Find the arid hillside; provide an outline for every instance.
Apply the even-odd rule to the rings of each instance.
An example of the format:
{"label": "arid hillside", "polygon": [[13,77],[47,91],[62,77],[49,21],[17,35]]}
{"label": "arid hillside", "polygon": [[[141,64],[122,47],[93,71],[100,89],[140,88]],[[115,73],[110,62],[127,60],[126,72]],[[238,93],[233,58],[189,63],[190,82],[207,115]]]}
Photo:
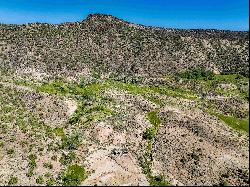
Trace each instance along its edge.
{"label": "arid hillside", "polygon": [[240,32],[209,30],[184,30],[166,29],[146,27],[128,23],[111,16],[95,14],[90,16],[82,22],[54,25],[37,23],[24,25],[0,25],[0,58],[7,67],[15,68],[19,74],[23,74],[32,73],[33,69],[39,70],[40,74],[49,76],[62,73],[66,76],[75,76],[92,70],[113,76],[117,75],[132,76],[137,75],[158,77],[170,72],[182,70],[191,67],[204,67],[211,70],[222,72],[248,74],[249,44],[249,36],[248,32]]}
{"label": "arid hillside", "polygon": [[209,185],[217,185],[249,186],[249,92],[248,63],[249,33],[213,30],[182,30],[147,27],[126,22],[112,16],[95,14],[80,22],[55,25],[40,23],[35,23],[24,25],[0,25],[0,185],[27,185],[68,186],[79,185],[130,186]]}

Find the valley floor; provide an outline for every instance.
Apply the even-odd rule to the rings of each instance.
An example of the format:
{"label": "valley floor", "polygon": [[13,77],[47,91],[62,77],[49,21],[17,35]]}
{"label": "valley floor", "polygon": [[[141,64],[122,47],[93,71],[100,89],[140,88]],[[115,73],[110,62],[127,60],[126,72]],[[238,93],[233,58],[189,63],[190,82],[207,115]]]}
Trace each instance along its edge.
{"label": "valley floor", "polygon": [[5,76],[1,76],[0,90],[0,185],[145,185],[161,186],[176,185],[249,185],[249,122],[248,93],[243,87],[248,85],[248,79],[234,75],[218,75],[212,80],[200,80],[178,79],[171,75],[158,79],[145,79],[141,81],[127,81],[89,77],[77,82],[58,79],[43,81],[19,78],[15,79]]}

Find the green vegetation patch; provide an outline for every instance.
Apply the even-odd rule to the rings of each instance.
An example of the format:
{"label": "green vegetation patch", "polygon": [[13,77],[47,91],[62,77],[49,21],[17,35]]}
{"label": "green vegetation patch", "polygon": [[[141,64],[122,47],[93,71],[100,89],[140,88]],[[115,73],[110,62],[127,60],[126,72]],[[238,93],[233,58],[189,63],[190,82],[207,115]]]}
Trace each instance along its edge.
{"label": "green vegetation patch", "polygon": [[[212,89],[215,93],[230,97],[233,96],[238,96],[243,99],[245,100],[249,100],[249,92],[248,85],[249,79],[241,75],[237,74],[228,74],[224,75],[214,75],[214,77],[212,80],[208,80],[204,81],[205,80],[200,81],[201,84],[206,86],[207,88]],[[225,87],[225,88],[222,87],[223,83]]]}
{"label": "green vegetation patch", "polygon": [[[158,94],[176,97],[179,97],[189,99],[193,99],[197,98],[196,94],[189,90],[186,90],[178,88],[174,88],[166,86],[155,86],[139,85],[130,83],[126,83],[115,81],[109,81],[109,84],[116,88],[120,89],[125,90],[133,94],[137,94],[142,95],[146,97],[148,97],[148,94]],[[159,101],[160,100],[156,101],[159,102]]]}
{"label": "green vegetation patch", "polygon": [[44,92],[48,93],[53,94],[65,95],[69,93],[69,89],[68,88],[65,84],[65,83],[59,80],[54,80],[56,81],[52,81],[48,83],[43,83],[39,88],[38,86],[38,91]]}
{"label": "green vegetation patch", "polygon": [[86,123],[94,120],[98,120],[103,118],[114,113],[113,111],[109,109],[108,105],[109,103],[106,99],[102,97],[102,91],[103,91],[111,85],[103,83],[98,83],[94,82],[89,84],[82,81],[81,80],[80,84],[74,83],[67,83],[60,80],[56,80],[48,83],[43,83],[40,87],[36,87],[38,91],[63,96],[71,96],[75,97],[78,101],[78,107],[76,111],[71,117],[69,120],[69,124],[74,124],[78,122],[82,119],[84,120],[82,122]]}
{"label": "green vegetation patch", "polygon": [[29,166],[29,170],[27,174],[28,177],[31,177],[33,174],[33,172],[37,165],[36,161],[37,157],[36,155],[32,154],[31,153],[28,157],[29,161],[28,166]]}
{"label": "green vegetation patch", "polygon": [[152,111],[147,114],[147,117],[151,124],[155,126],[153,127],[158,127],[160,125],[161,121],[158,117],[157,115],[159,111],[157,109],[156,111]]}
{"label": "green vegetation patch", "polygon": [[209,70],[205,70],[204,68],[194,68],[196,69],[191,69],[184,71],[181,72],[176,75],[180,76],[182,78],[186,79],[203,80],[213,80],[214,78],[214,74],[213,72]]}
{"label": "green vegetation patch", "polygon": [[63,128],[60,128],[58,127],[54,129],[54,132],[56,136],[61,136],[61,137],[65,135]]}
{"label": "green vegetation patch", "polygon": [[144,131],[143,136],[144,139],[149,140],[153,140],[154,136],[155,138],[156,132],[156,130],[153,126],[152,128],[148,128]]}
{"label": "green vegetation patch", "polygon": [[22,79],[17,79],[19,80],[14,80],[14,83],[17,85],[23,86],[27,87],[34,88],[36,87],[34,82],[29,81]]}
{"label": "green vegetation patch", "polygon": [[43,176],[40,176],[36,178],[36,183],[39,184],[43,184],[44,183],[44,179]]}
{"label": "green vegetation patch", "polygon": [[249,134],[249,119],[248,117],[244,118],[238,118],[233,115],[235,114],[226,115],[215,111],[214,109],[214,105],[210,102],[208,102],[209,107],[208,105],[207,113],[209,113],[211,115],[215,116],[225,123],[226,124],[232,128],[236,130],[241,132],[245,132]]}
{"label": "green vegetation patch", "polygon": [[216,81],[222,83],[236,83],[234,84],[241,82],[241,81],[246,82],[248,81],[248,78],[238,74],[222,74],[218,75],[215,75],[214,77],[214,81]]}
{"label": "green vegetation patch", "polygon": [[11,176],[8,182],[8,185],[12,185],[17,184],[18,180],[18,178],[14,176]]}
{"label": "green vegetation patch", "polygon": [[100,83],[94,83],[96,82],[89,84],[83,84],[82,82],[78,84],[76,83],[70,83],[64,82],[61,80],[53,80],[55,81],[45,82],[40,86],[37,86],[37,90],[41,92],[47,92],[45,93],[55,94],[63,96],[68,95],[82,95],[86,97],[92,97],[93,95],[98,96],[96,95],[100,95],[100,93],[105,87],[105,85]]}
{"label": "green vegetation patch", "polygon": [[88,105],[90,104],[86,102],[82,102],[78,104],[78,107],[76,111],[71,117],[69,120],[70,125],[71,124],[74,124],[80,121],[83,123],[86,123],[95,120],[101,119],[107,116],[112,115],[115,113],[108,107],[108,103],[106,102],[102,99],[99,99],[101,100],[91,102],[91,105]]}
{"label": "green vegetation patch", "polygon": [[147,140],[147,146],[146,151],[143,157],[142,156],[141,164],[144,173],[147,177],[149,181],[151,186],[171,186],[171,184],[165,179],[164,175],[154,176],[151,169],[152,167],[152,147],[154,139],[156,135],[158,129],[161,123],[161,121],[157,115],[158,115],[159,110],[155,110],[148,113],[147,114],[147,118],[150,122],[152,125],[152,127],[146,129],[143,134],[143,138]]}
{"label": "green vegetation patch", "polygon": [[249,119],[241,119],[231,116],[220,114],[216,114],[217,117],[223,121],[229,126],[239,131],[243,131],[249,134]]}
{"label": "green vegetation patch", "polygon": [[172,186],[170,182],[167,181],[164,175],[160,175],[158,176],[154,176],[150,178],[150,186]]}
{"label": "green vegetation patch", "polygon": [[47,186],[51,186],[55,185],[56,181],[54,178],[49,178],[46,183]]}
{"label": "green vegetation patch", "polygon": [[63,186],[75,186],[81,184],[82,181],[86,179],[87,176],[84,167],[77,165],[72,165],[68,167],[67,170],[62,173],[62,182]]}
{"label": "green vegetation patch", "polygon": [[80,135],[76,134],[74,134],[70,136],[66,136],[66,135],[61,138],[61,142],[62,142],[60,146],[61,149],[74,150],[78,149],[77,148],[81,143],[81,139]]}
{"label": "green vegetation patch", "polygon": [[177,73],[175,77],[178,79],[179,77],[184,79],[185,83],[189,84],[190,82],[194,82],[196,88],[201,88],[199,87],[205,88],[207,92],[212,92],[219,95],[223,95],[229,97],[234,96],[238,96],[242,98],[242,99],[249,100],[249,92],[248,85],[249,79],[246,77],[242,75],[238,74],[215,74],[211,71],[210,70],[206,70],[203,68],[198,68],[194,69],[191,69]]}
{"label": "green vegetation patch", "polygon": [[72,163],[73,161],[74,159],[75,161],[76,155],[74,152],[70,151],[68,154],[64,153],[62,155],[60,159],[61,160],[59,160],[62,165],[68,165]]}

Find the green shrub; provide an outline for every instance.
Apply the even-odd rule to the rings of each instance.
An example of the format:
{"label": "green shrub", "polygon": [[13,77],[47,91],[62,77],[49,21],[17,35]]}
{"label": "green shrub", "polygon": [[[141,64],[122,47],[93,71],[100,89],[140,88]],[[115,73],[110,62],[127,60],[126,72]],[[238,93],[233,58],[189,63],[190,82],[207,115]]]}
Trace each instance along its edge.
{"label": "green shrub", "polygon": [[58,127],[54,129],[54,132],[56,136],[64,136],[64,132],[63,128],[60,128]]}
{"label": "green shrub", "polygon": [[11,176],[8,182],[8,186],[9,185],[17,184],[18,180],[18,178],[13,176]]}
{"label": "green shrub", "polygon": [[67,171],[65,171],[62,175],[62,182],[64,186],[74,186],[79,185],[85,178],[86,180],[86,174],[85,170],[82,166],[76,165],[72,165],[68,167]]}
{"label": "green shrub", "polygon": [[157,115],[158,113],[158,111],[151,111],[153,112],[149,112],[147,115],[147,117],[151,124],[155,126],[153,127],[158,127],[159,126],[161,122]]}
{"label": "green shrub", "polygon": [[153,126],[152,128],[148,128],[144,131],[143,136],[144,139],[151,140],[155,137],[156,131],[156,130]]}
{"label": "green shrub", "polygon": [[73,150],[77,149],[78,145],[79,146],[81,142],[80,139],[80,137],[77,133],[76,135],[68,136],[63,136],[61,140],[62,142],[60,148],[64,149]]}
{"label": "green shrub", "polygon": [[36,183],[39,184],[43,184],[44,182],[44,180],[42,176],[40,176],[36,179]]}
{"label": "green shrub", "polygon": [[29,155],[28,159],[29,157],[29,167],[31,168],[35,168],[37,166],[36,162],[37,156],[33,154]]}
{"label": "green shrub", "polygon": [[69,152],[68,154],[64,154],[63,152],[61,159],[60,157],[60,163],[63,165],[67,165],[72,163],[72,162],[76,157],[75,153],[71,151],[72,152]]}
{"label": "green shrub", "polygon": [[33,169],[29,169],[27,174],[25,175],[28,177],[32,177],[33,173]]}
{"label": "green shrub", "polygon": [[80,119],[82,115],[81,112],[79,112],[78,108],[75,113],[70,117],[69,122],[71,125],[76,124]]}
{"label": "green shrub", "polygon": [[7,149],[7,154],[10,155],[14,154],[15,150],[14,152],[14,149],[9,149],[8,151]]}
{"label": "green shrub", "polygon": [[57,160],[57,157],[58,156],[54,155],[50,158],[55,161]]}
{"label": "green shrub", "polygon": [[54,178],[49,178],[47,182],[46,183],[47,186],[53,186],[56,182]]}
{"label": "green shrub", "polygon": [[43,165],[45,168],[52,169],[53,167],[52,163],[44,163]]}
{"label": "green shrub", "polygon": [[183,78],[187,79],[204,80],[213,80],[214,78],[214,74],[213,72],[209,70],[205,70],[204,68],[197,68],[195,69],[190,69],[186,71],[179,73],[178,75]]}
{"label": "green shrub", "polygon": [[33,171],[36,166],[37,166],[36,162],[37,156],[33,154],[32,154],[28,156],[29,162],[28,164],[29,168],[28,173],[26,175],[27,177],[31,177],[33,175]]}
{"label": "green shrub", "polygon": [[161,175],[157,176],[151,176],[150,179],[150,185],[153,186],[171,186],[171,182],[170,184],[165,178],[164,175]]}

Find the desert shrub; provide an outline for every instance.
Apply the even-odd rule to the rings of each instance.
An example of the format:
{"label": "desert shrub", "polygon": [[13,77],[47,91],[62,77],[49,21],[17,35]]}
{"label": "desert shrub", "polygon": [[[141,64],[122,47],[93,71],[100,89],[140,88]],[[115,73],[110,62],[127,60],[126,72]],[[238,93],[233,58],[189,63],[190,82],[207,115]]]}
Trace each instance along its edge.
{"label": "desert shrub", "polygon": [[209,70],[205,70],[204,68],[197,68],[195,69],[191,69],[178,73],[178,77],[179,76],[182,78],[187,79],[204,80],[213,80],[214,78],[214,74],[213,72]]}
{"label": "desert shrub", "polygon": [[44,182],[44,180],[42,176],[40,176],[36,178],[36,183],[39,184],[43,184]]}
{"label": "desert shrub", "polygon": [[55,161],[57,160],[57,155],[54,155],[50,158]]}
{"label": "desert shrub", "polygon": [[28,173],[26,174],[29,178],[30,177],[33,175],[33,172],[36,166],[37,166],[36,162],[37,156],[33,154],[32,154],[28,156],[29,162],[28,164],[29,168]]}
{"label": "desert shrub", "polygon": [[28,159],[29,157],[29,167],[34,168],[36,167],[36,162],[37,156],[33,154],[29,155]]}
{"label": "desert shrub", "polygon": [[144,131],[143,136],[143,138],[148,140],[152,140],[155,136],[156,132],[155,128],[148,128]]}
{"label": "desert shrub", "polygon": [[53,167],[52,163],[44,163],[43,165],[45,168],[52,169]]}
{"label": "desert shrub", "polygon": [[158,111],[151,111],[153,112],[149,112],[147,115],[147,117],[151,124],[155,126],[153,127],[155,127],[159,126],[161,122],[157,115]]}
{"label": "desert shrub", "polygon": [[7,149],[7,154],[10,155],[14,154],[15,150],[14,152],[14,149],[9,149],[8,151]]}
{"label": "desert shrub", "polygon": [[84,168],[84,167],[77,165],[72,165],[68,167],[66,171],[65,171],[61,174],[62,184],[65,186],[75,186],[80,184],[86,177],[86,172]]}
{"label": "desert shrub", "polygon": [[64,132],[63,128],[60,128],[58,127],[54,129],[54,132],[56,136],[64,136]]}
{"label": "desert shrub", "polygon": [[8,186],[9,185],[17,184],[18,180],[18,178],[13,176],[11,176],[8,182]]}
{"label": "desert shrub", "polygon": [[80,138],[81,137],[77,134],[70,136],[66,136],[66,135],[62,137],[61,141],[62,141],[60,148],[64,149],[73,150],[77,149],[77,148],[80,144],[81,143]]}
{"label": "desert shrub", "polygon": [[49,178],[46,183],[46,186],[53,186],[56,182],[54,178]]}
{"label": "desert shrub", "polygon": [[76,157],[75,153],[71,151],[72,152],[70,152],[67,154],[63,153],[61,158],[60,159],[60,163],[63,165],[67,165],[72,163],[72,162]]}
{"label": "desert shrub", "polygon": [[159,175],[157,176],[152,176],[150,179],[150,185],[153,186],[171,186],[171,184],[165,179],[164,175]]}
{"label": "desert shrub", "polygon": [[69,121],[70,124],[76,124],[79,120],[82,115],[79,111],[78,109],[70,118]]}

